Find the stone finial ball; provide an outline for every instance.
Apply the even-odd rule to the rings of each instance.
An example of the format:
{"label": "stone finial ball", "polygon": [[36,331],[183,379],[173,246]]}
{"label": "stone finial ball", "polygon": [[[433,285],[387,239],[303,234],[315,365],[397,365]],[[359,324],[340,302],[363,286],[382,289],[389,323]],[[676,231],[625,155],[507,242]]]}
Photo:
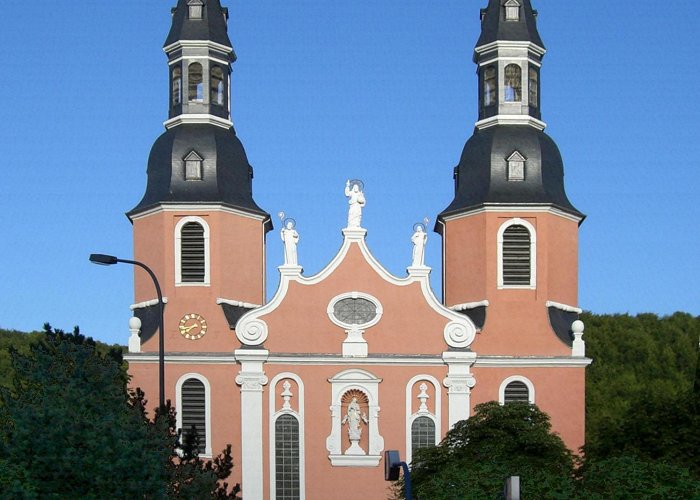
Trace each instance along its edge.
{"label": "stone finial ball", "polygon": [[134,316],[129,319],[129,329],[134,330],[140,330],[142,324],[141,320],[138,317]]}
{"label": "stone finial ball", "polygon": [[583,333],[584,331],[584,325],[583,321],[579,320],[577,320],[572,323],[572,329],[573,333]]}

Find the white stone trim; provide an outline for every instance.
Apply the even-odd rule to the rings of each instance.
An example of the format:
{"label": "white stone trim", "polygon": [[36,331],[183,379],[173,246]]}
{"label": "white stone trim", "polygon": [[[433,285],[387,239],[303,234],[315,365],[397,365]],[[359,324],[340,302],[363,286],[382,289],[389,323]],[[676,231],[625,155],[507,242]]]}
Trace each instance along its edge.
{"label": "white stone trim", "polygon": [[268,351],[260,349],[238,349],[234,351],[235,358],[241,365],[241,369],[235,380],[236,384],[240,385],[241,401],[241,453],[245,459],[241,465],[243,494],[252,499],[263,498],[264,485],[263,468],[263,387],[269,381],[262,370],[268,355]]}
{"label": "white stone trim", "polygon": [[230,207],[219,204],[185,204],[161,203],[161,204],[143,212],[137,214],[130,217],[131,221],[136,220],[161,212],[178,212],[182,213],[191,212],[219,212],[228,213],[256,220],[263,222],[268,218],[264,215],[254,214]]}
{"label": "white stone trim", "polygon": [[209,124],[221,127],[221,128],[228,129],[234,125],[231,120],[226,119],[213,115],[204,113],[200,114],[190,113],[183,113],[165,121],[163,124],[166,129],[171,129],[182,124],[188,123],[193,124]]}
{"label": "white stone trim", "polygon": [[443,337],[450,347],[467,347],[473,342],[477,330],[471,319],[444,306],[435,296],[430,285],[428,268],[421,269],[428,272],[412,273],[404,278],[399,278],[386,271],[370,252],[365,242],[366,228],[343,228],[342,232],[344,236],[343,243],[339,251],[326,267],[314,276],[304,278],[297,268],[280,267],[280,284],[273,298],[266,305],[246,313],[240,318],[235,328],[238,339],[246,345],[259,345],[267,339],[268,332],[266,323],[260,318],[276,309],[283,302],[289,287],[289,283],[293,281],[305,286],[316,285],[331,275],[345,258],[353,244],[357,244],[365,260],[378,275],[387,282],[396,286],[408,286],[416,282],[420,283],[422,293],[427,304],[437,313],[450,321],[443,331]]}
{"label": "white stone trim", "polygon": [[[177,223],[174,230],[174,240],[175,246],[174,250],[175,274],[175,286],[181,286],[185,287],[194,286],[210,286],[210,267],[211,263],[210,254],[210,229],[208,224],[203,217],[195,216],[184,216]],[[199,223],[203,227],[204,247],[204,257],[205,261],[204,270],[204,280],[200,283],[196,283],[182,282],[181,267],[181,232],[184,225],[191,222]]]}
{"label": "white stone trim", "polygon": [[[476,122],[475,125],[478,129],[482,130],[497,125],[529,125],[541,131],[547,127],[546,123],[529,115],[521,115],[499,114]],[[515,104],[520,104],[519,102]]]}
{"label": "white stone trim", "polygon": [[179,40],[163,48],[164,52],[168,53],[183,48],[204,48],[217,50],[224,53],[229,54],[234,52],[232,47],[217,43],[210,40]]}
{"label": "white stone trim", "polygon": [[[353,291],[337,295],[330,300],[326,311],[331,321],[335,324],[345,329],[365,329],[377,324],[380,320],[383,313],[383,308],[379,300],[375,297],[363,292]],[[337,302],[348,298],[355,299],[359,298],[364,299],[374,304],[376,308],[376,316],[369,322],[362,324],[353,324],[345,323],[336,318],[334,312],[334,307]]]}
{"label": "white stone trim", "polygon": [[181,376],[176,383],[175,389],[176,399],[176,429],[182,429],[182,399],[181,392],[184,382],[189,379],[197,379],[203,383],[205,390],[205,433],[206,431],[205,453],[200,457],[207,458],[212,458],[212,444],[211,407],[211,387],[207,378],[200,374],[194,372],[190,372]]}
{"label": "white stone trim", "polygon": [[[441,427],[442,415],[441,417],[442,401],[442,389],[438,380],[433,376],[426,374],[422,374],[414,376],[410,379],[406,386],[406,436],[405,461],[410,464],[412,459],[412,426],[413,422],[417,417],[426,416],[432,419],[435,425],[435,445],[439,444],[442,437]],[[413,402],[414,402],[413,389],[417,383],[423,381],[431,383],[434,389],[435,398],[434,405],[435,412],[412,412]]]}
{"label": "white stone trim", "polygon": [[195,56],[188,56],[182,55],[174,59],[168,61],[169,66],[172,66],[184,60],[186,61],[196,59],[206,59],[217,63],[229,68],[231,67],[231,62],[226,60],[215,57],[210,55],[204,56],[199,55]]}
{"label": "white stone trim", "polygon": [[[497,283],[498,289],[536,289],[537,285],[537,233],[536,229],[531,223],[524,219],[518,218],[513,218],[502,223],[498,230],[497,237]],[[505,285],[503,278],[503,237],[505,230],[514,225],[523,225],[530,233],[530,285]]]}
{"label": "white stone trim", "polygon": [[515,41],[499,40],[476,47],[475,51],[478,55],[492,51],[502,49],[526,49],[542,57],[546,53],[546,49],[532,42],[526,41]]}
{"label": "white stone trim", "polygon": [[547,301],[545,304],[546,307],[553,307],[561,310],[566,312],[570,312],[580,314],[583,312],[580,308],[552,301]]}
{"label": "white stone trim", "polygon": [[[593,361],[589,358],[562,356],[553,356],[549,357],[535,356],[518,357],[514,356],[494,356],[484,355],[477,357],[473,366],[479,368],[556,367],[579,368],[587,366]],[[267,364],[276,365],[332,366],[345,365],[354,366],[358,365],[358,359],[344,358],[340,355],[330,356],[315,355],[311,354],[304,356],[273,354],[266,359]],[[165,364],[189,364],[228,365],[237,364],[237,357],[229,353],[170,353],[165,356]],[[361,360],[362,365],[383,366],[412,366],[416,367],[445,366],[444,362],[440,355],[428,357],[415,357],[403,356],[389,357],[369,356]],[[124,355],[124,361],[135,364],[158,364],[158,353],[130,353]]]}
{"label": "white stone trim", "polygon": [[455,304],[449,308],[456,311],[462,311],[471,310],[480,307],[488,307],[490,304],[488,300],[481,300],[483,301],[472,302],[460,304]]}
{"label": "white stone trim", "polygon": [[222,298],[216,298],[216,304],[218,305],[225,304],[237,307],[252,309],[257,308],[262,306],[258,304],[253,304],[251,303],[228,299]]}
{"label": "white stone trim", "polygon": [[[380,462],[384,446],[384,438],[379,434],[378,419],[380,410],[378,392],[378,386],[382,379],[378,378],[368,371],[356,368],[352,368],[338,373],[328,380],[331,384],[331,404],[329,408],[331,413],[331,433],[326,440],[326,448],[329,453],[329,459],[333,466],[377,466]],[[365,455],[344,455],[342,436],[343,432],[340,415],[343,395],[351,390],[359,390],[367,396],[368,402],[368,421],[367,427],[369,448]]]}
{"label": "white stone trim", "polygon": [[[275,498],[276,492],[276,470],[275,455],[276,451],[275,442],[275,425],[276,421],[279,416],[289,414],[297,418],[299,425],[299,474],[300,500],[305,500],[305,445],[304,432],[305,428],[304,419],[304,384],[300,377],[293,373],[289,372],[282,372],[274,377],[270,383],[269,398],[269,415],[271,415],[269,423],[269,446],[270,450],[269,457],[270,493],[270,498]],[[276,410],[277,392],[277,383],[286,379],[291,379],[297,384],[298,394],[294,395],[298,401],[298,411],[284,409]]]}
{"label": "white stone trim", "polygon": [[519,375],[515,375],[507,378],[500,384],[499,391],[499,402],[501,405],[505,404],[505,390],[506,386],[512,382],[517,381],[524,383],[528,389],[528,398],[530,404],[535,404],[535,388],[533,383],[526,377]]}
{"label": "white stone trim", "polygon": [[[548,213],[554,215],[579,223],[583,220],[583,217],[573,215],[559,209],[551,205],[526,205],[493,204],[485,206],[479,207],[471,210],[444,217],[444,221],[447,222],[484,213]],[[444,222],[440,221],[440,223],[444,226]]]}
{"label": "white stone trim", "polygon": [[470,405],[470,395],[471,389],[476,385],[476,380],[471,372],[471,368],[474,364],[477,358],[476,353],[465,351],[448,351],[443,353],[443,362],[448,365],[448,375],[443,381],[444,386],[448,388],[448,425],[450,429],[459,421],[469,418],[471,406]]}
{"label": "white stone trim", "polygon": [[[134,311],[134,310],[146,308],[159,304],[159,300],[156,298],[150,300],[133,304],[129,306],[130,310]],[[168,298],[164,296],[162,300],[164,304],[168,303]]]}

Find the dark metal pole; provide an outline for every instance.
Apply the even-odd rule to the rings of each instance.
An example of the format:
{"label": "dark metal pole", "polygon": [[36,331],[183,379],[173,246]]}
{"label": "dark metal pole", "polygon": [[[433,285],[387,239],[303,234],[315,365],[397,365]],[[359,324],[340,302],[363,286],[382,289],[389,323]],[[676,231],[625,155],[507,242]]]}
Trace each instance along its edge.
{"label": "dark metal pole", "polygon": [[152,279],[156,289],[159,307],[159,409],[162,416],[165,408],[164,366],[164,307],[162,293],[158,280],[152,270],[146,265],[141,262],[117,258],[117,262],[131,264],[142,268],[149,274]]}
{"label": "dark metal pole", "polygon": [[405,498],[408,500],[413,500],[412,492],[411,475],[410,470],[406,462],[402,461],[401,464],[403,471],[404,475],[405,491]]}

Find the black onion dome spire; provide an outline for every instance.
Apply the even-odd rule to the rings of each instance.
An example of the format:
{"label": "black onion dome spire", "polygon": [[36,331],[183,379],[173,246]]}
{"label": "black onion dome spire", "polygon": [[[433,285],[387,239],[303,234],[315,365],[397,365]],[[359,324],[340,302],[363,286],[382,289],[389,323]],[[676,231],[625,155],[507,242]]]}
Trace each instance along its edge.
{"label": "black onion dome spire", "polygon": [[[479,47],[497,41],[525,41],[534,43],[540,47],[545,48],[538,32],[536,23],[537,11],[532,8],[530,0],[490,0],[487,8],[481,10],[482,20],[481,24],[482,30],[476,46]],[[507,19],[508,7],[519,9],[518,19]]]}
{"label": "black onion dome spire", "polygon": [[[478,65],[479,87],[479,117],[473,135],[466,143],[459,164],[454,170],[455,184],[455,196],[452,202],[439,216],[439,222],[452,216],[489,206],[552,206],[583,220],[583,216],[569,201],[564,188],[564,169],[561,155],[555,143],[544,131],[546,125],[541,119],[540,103],[541,91],[540,70],[545,49],[536,27],[536,14],[529,0],[490,0],[487,8],[481,11],[481,34],[476,45],[474,61]],[[436,228],[440,232],[443,226],[437,223]]]}
{"label": "black onion dome spire", "polygon": [[[177,6],[173,10],[172,26],[164,45],[166,47],[180,40],[191,40],[210,41],[228,47],[232,46],[227,32],[228,9],[222,7],[219,0],[179,0]],[[201,17],[190,16],[190,7],[201,11]]]}
{"label": "black onion dome spire", "polygon": [[264,217],[266,229],[271,229],[270,216],[257,205],[252,196],[253,170],[248,161],[244,148],[237,136],[230,120],[230,84],[231,66],[224,61],[234,61],[235,57],[226,29],[228,10],[221,7],[219,0],[180,0],[173,11],[172,26],[164,47],[169,59],[170,84],[169,95],[169,118],[165,123],[166,131],[156,140],[149,157],[147,170],[148,180],[145,194],[137,206],[126,214],[130,217],[164,204],[218,204]]}

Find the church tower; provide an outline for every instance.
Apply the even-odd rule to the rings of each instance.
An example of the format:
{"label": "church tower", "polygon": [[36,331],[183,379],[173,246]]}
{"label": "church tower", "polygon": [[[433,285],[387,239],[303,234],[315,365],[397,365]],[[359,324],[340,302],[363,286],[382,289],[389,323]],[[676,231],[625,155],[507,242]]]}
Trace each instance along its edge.
{"label": "church tower", "polygon": [[[133,224],[135,259],[148,264],[158,277],[167,301],[165,308],[165,344],[167,352],[231,352],[235,346],[230,319],[265,301],[265,235],[271,228],[270,216],[259,208],[252,196],[252,169],[231,122],[230,68],[236,57],[227,33],[228,10],[222,7],[219,0],[179,0],[172,12],[172,26],[163,48],[167,55],[170,87],[168,96],[169,110],[164,132],[153,145],[147,167],[148,182],[143,198],[127,215]],[[134,314],[142,321],[141,352],[157,352],[157,307],[151,282],[144,273],[136,270]]]}
{"label": "church tower", "polygon": [[474,52],[479,84],[479,116],[473,134],[465,146],[458,166],[454,169],[455,198],[439,216],[436,228],[443,238],[443,295],[445,304],[470,316],[482,330],[473,346],[481,355],[532,356],[571,355],[575,336],[571,330],[572,322],[577,319],[578,227],[585,217],[568,200],[564,187],[563,162],[555,142],[546,134],[541,112],[541,69],[545,48],[537,29],[537,11],[532,8],[530,0],[490,0],[488,6],[481,10],[481,33]]}

